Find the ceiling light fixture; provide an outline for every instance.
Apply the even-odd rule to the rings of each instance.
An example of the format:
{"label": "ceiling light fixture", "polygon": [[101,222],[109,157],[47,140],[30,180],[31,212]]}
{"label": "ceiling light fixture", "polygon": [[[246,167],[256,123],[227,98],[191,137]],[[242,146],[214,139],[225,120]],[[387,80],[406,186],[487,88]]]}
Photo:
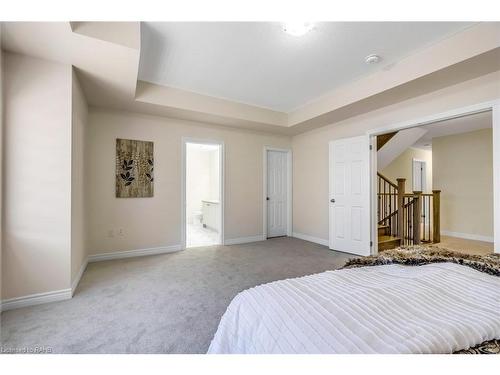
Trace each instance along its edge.
{"label": "ceiling light fixture", "polygon": [[314,28],[314,24],[309,22],[288,22],[283,24],[283,30],[287,33],[294,36],[301,36],[312,30]]}
{"label": "ceiling light fixture", "polygon": [[381,59],[379,55],[373,54],[369,54],[371,55],[366,56],[365,61],[368,64],[374,64],[378,63]]}

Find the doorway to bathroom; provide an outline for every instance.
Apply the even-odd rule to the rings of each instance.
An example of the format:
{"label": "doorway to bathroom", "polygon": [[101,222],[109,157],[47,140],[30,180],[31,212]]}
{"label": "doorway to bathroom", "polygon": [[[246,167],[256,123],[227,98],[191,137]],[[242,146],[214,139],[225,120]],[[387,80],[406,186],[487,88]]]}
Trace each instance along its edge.
{"label": "doorway to bathroom", "polygon": [[185,248],[218,245],[223,244],[223,143],[216,141],[183,139],[183,196],[183,243]]}

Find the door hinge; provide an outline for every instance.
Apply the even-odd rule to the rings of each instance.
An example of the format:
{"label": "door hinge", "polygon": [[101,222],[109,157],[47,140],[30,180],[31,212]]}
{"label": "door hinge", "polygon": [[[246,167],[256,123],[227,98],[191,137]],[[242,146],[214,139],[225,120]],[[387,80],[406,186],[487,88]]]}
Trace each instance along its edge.
{"label": "door hinge", "polygon": [[373,247],[373,241],[370,241],[370,247]]}
{"label": "door hinge", "polygon": [[369,149],[372,150],[373,146],[371,145],[369,145]]}

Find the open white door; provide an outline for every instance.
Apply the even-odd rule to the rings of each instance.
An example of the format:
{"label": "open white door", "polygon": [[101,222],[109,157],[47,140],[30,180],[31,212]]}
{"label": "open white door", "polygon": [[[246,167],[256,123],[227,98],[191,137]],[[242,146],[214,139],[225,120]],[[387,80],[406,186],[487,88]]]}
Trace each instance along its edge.
{"label": "open white door", "polygon": [[330,199],[329,218],[329,247],[334,250],[361,255],[370,255],[370,205],[369,142],[368,136],[362,136],[333,141],[329,143],[329,195]]}

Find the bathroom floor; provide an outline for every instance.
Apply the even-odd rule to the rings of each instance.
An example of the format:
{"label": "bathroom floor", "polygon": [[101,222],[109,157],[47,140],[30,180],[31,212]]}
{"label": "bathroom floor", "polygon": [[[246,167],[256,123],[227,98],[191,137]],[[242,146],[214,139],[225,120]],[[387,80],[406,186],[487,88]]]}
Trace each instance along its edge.
{"label": "bathroom floor", "polygon": [[186,241],[186,246],[189,247],[206,246],[211,245],[215,245],[220,243],[219,235],[216,231],[206,228],[199,224],[188,223],[186,232],[187,236]]}

